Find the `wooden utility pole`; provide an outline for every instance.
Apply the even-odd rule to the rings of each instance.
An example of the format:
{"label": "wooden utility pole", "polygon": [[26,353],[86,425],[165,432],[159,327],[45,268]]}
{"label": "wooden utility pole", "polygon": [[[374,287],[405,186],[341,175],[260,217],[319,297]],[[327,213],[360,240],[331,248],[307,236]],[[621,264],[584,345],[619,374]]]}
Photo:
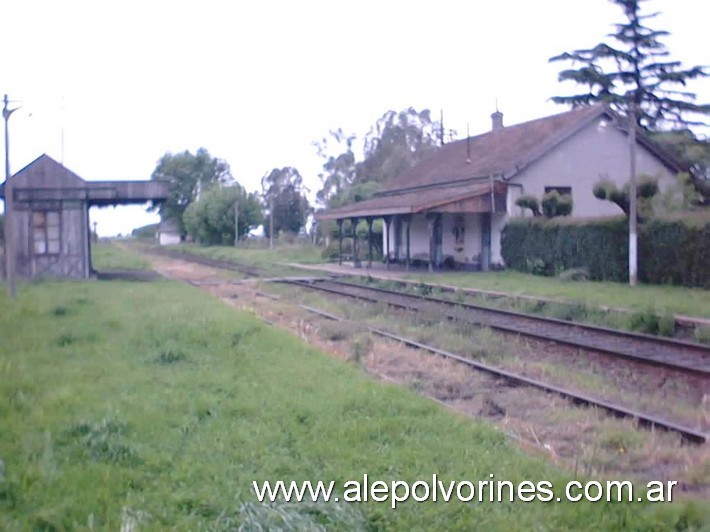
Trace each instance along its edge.
{"label": "wooden utility pole", "polygon": [[632,95],[628,113],[629,117],[629,132],[628,132],[630,156],[629,217],[629,235],[628,262],[629,284],[634,287],[637,283],[638,269],[638,244],[637,223],[637,183],[636,168],[637,164],[636,157],[637,153],[636,138],[636,105]]}
{"label": "wooden utility pole", "polygon": [[15,266],[15,253],[13,225],[14,218],[13,207],[13,197],[12,184],[10,179],[9,142],[8,121],[10,116],[17,108],[10,110],[8,106],[9,102],[8,95],[5,93],[3,111],[5,142],[5,202],[4,231],[5,245],[6,275],[8,294],[10,299],[14,299],[16,295]]}

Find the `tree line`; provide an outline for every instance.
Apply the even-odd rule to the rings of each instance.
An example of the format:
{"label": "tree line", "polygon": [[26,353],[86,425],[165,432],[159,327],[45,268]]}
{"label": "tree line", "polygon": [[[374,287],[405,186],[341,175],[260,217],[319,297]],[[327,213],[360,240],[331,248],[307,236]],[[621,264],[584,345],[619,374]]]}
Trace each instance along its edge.
{"label": "tree line", "polygon": [[[261,178],[261,191],[248,193],[234,177],[227,162],[213,156],[203,147],[195,152],[167,153],[159,160],[151,178],[169,182],[169,196],[165,202],[150,209],[160,213],[163,220],[174,222],[182,237],[210,245],[226,245],[235,242],[235,230],[238,225],[238,238],[242,238],[262,224],[265,236],[302,233],[316,208],[338,206],[370,198],[388,177],[395,176],[408,169],[441,145],[443,132],[440,121],[433,120],[429,110],[417,111],[412,107],[399,112],[388,111],[379,118],[361,139],[353,134],[344,134],[342,129],[333,130],[313,144],[323,163],[319,178],[322,186],[315,195],[316,205],[310,203],[301,173],[294,167],[273,168]],[[317,235],[322,235],[330,229],[327,225],[316,229]]]}
{"label": "tree line", "polygon": [[151,176],[152,180],[162,180],[169,183],[169,194],[167,200],[159,205],[153,206],[150,210],[159,212],[163,221],[170,221],[175,225],[183,239],[190,238],[196,242],[209,245],[227,245],[244,238],[253,230],[263,223],[265,234],[269,236],[271,229],[276,235],[284,232],[298,233],[304,226],[311,209],[304,190],[301,177],[296,169],[290,167],[273,169],[262,178],[262,192],[249,192],[235,179],[227,162],[213,156],[204,148],[200,148],[194,154],[187,150],[178,154],[168,153],[162,156]]}

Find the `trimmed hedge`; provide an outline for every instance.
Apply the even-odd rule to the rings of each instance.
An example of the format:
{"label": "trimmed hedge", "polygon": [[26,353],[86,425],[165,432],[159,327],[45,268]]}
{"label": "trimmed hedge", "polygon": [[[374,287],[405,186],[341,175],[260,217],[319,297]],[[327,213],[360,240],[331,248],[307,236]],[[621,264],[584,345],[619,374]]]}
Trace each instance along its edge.
{"label": "trimmed hedge", "polygon": [[[571,268],[587,268],[590,279],[623,282],[628,280],[628,225],[625,217],[597,219],[556,218],[549,220],[530,218],[517,219],[510,221],[502,233],[502,255],[508,267],[515,270],[544,275],[554,275]],[[644,282],[659,284],[672,284],[710,288],[710,213],[699,213],[692,215],[658,218],[648,221],[639,228],[639,279]]]}
{"label": "trimmed hedge", "polygon": [[706,212],[692,217],[670,217],[650,220],[644,225],[640,234],[639,246],[641,279],[648,282],[660,284],[672,284],[702,287],[710,290],[710,213]]}

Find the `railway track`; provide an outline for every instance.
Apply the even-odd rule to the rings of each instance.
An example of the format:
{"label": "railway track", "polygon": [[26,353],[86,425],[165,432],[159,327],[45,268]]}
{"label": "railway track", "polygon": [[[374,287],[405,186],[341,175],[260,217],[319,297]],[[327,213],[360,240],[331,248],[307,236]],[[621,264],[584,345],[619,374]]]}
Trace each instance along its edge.
{"label": "railway track", "polygon": [[[600,400],[588,395],[572,390],[553,385],[499,368],[453,353],[378,329],[367,326],[362,326],[373,334],[390,339],[421,350],[449,359],[454,360],[476,370],[481,371],[517,384],[521,384],[559,395],[577,404],[600,408],[617,416],[636,419],[638,424],[645,427],[658,428],[678,433],[687,441],[700,444],[707,443],[710,436],[705,432],[681,425],[661,417],[630,409],[612,402]],[[305,305],[299,305],[302,309],[334,321],[345,321],[344,319],[333,314]]]}
{"label": "railway track", "polygon": [[[309,281],[284,278],[277,281],[288,284],[328,292],[373,302],[384,302],[392,306],[417,311],[429,309],[441,311],[443,304],[447,309],[446,318],[463,320],[501,330],[550,340],[549,334],[536,330],[528,321],[527,330],[500,322],[501,317],[532,320],[536,322],[566,326],[568,331],[556,341],[634,359],[635,361],[663,366],[708,376],[708,358],[710,350],[701,345],[569,322],[469,304],[463,304],[433,297],[409,294],[334,280],[315,279]],[[703,444],[710,440],[710,435],[700,430],[684,426],[658,416],[648,414],[571,390],[556,386],[480,362],[431,346],[378,329],[366,327],[369,332],[433,354],[454,360],[475,369],[512,382],[529,386],[562,396],[575,403],[601,408],[618,416],[636,419],[639,425],[679,433],[686,441]],[[657,353],[653,358],[636,353],[623,355],[613,349],[603,346],[592,348],[590,338],[583,344],[570,338],[576,329],[606,334],[606,338],[633,337],[637,339],[685,349],[694,354],[702,363],[701,367],[693,366],[694,361],[685,359],[679,364],[660,359]],[[236,271],[249,276],[263,276],[265,272],[260,268],[244,266],[229,262],[171,250],[151,250],[147,252],[213,267]],[[302,309],[318,314],[329,319],[343,321],[341,317],[301,304]],[[491,313],[485,320],[474,312]],[[499,321],[494,323],[490,317],[497,314]]]}
{"label": "railway track", "polygon": [[[503,332],[516,334],[596,352],[646,365],[653,365],[704,377],[710,377],[710,348],[696,343],[602,327],[467,303],[460,303],[445,299],[350,283],[333,279],[325,280],[298,280],[285,278],[278,281],[306,288],[313,289],[372,302],[383,302],[391,306],[413,311],[443,312],[447,318],[487,327]],[[264,269],[236,264],[232,262],[173,250],[150,248],[147,252],[212,267],[235,271],[248,276],[257,277],[265,275]]]}
{"label": "railway track", "polygon": [[[444,312],[446,318],[462,321],[508,333],[516,334],[596,352],[646,365],[653,365],[704,377],[710,377],[710,348],[700,344],[674,339],[631,332],[494,308],[468,303],[460,303],[430,296],[410,294],[398,291],[361,285],[332,279],[312,281],[288,279],[278,279],[281,282],[372,302],[384,302],[391,306],[412,311]],[[196,263],[207,266],[235,271],[248,276],[259,277],[265,274],[263,269],[174,250],[150,248],[147,252]]]}
{"label": "railway track", "polygon": [[487,327],[504,332],[516,334],[598,352],[639,363],[654,365],[705,377],[710,377],[710,349],[700,344],[630,332],[493,308],[467,303],[459,303],[430,296],[416,295],[386,289],[371,287],[335,280],[327,280],[311,282],[283,280],[289,284],[371,302],[384,303],[394,307],[414,311],[428,311],[434,313],[441,313],[447,318]]}

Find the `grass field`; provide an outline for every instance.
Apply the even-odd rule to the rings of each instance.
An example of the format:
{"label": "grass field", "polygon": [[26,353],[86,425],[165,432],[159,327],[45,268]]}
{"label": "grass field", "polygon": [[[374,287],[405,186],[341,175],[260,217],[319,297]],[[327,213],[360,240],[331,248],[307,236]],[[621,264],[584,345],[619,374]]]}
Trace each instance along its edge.
{"label": "grass field", "polygon": [[[402,274],[404,278],[423,282],[447,284],[468,288],[509,293],[515,295],[525,295],[582,302],[590,306],[603,306],[623,308],[641,312],[651,312],[659,315],[674,314],[710,318],[710,291],[696,288],[650,285],[643,284],[633,288],[621,283],[603,282],[576,282],[509,271],[484,273],[437,273],[433,275],[421,273]],[[225,260],[230,260],[240,264],[271,268],[276,264],[289,262],[311,264],[322,263],[321,248],[309,245],[294,244],[278,246],[275,250],[256,248],[235,248],[223,246],[205,247],[193,245],[184,245],[176,247],[189,252]]]}
{"label": "grass field", "polygon": [[243,247],[237,248],[226,246],[209,246],[187,245],[174,246],[175,248],[192,253],[203,255],[217,259],[230,260],[240,264],[267,268],[279,263],[286,263],[291,262],[309,264],[315,264],[323,261],[321,254],[322,248],[306,244],[277,244],[274,249],[258,247]]}
{"label": "grass field", "polygon": [[100,241],[97,243],[92,243],[91,249],[92,261],[92,265],[97,271],[134,270],[143,270],[150,269],[150,264],[141,256],[121,248],[113,244],[109,241]]}
{"label": "grass field", "polygon": [[273,329],[251,314],[235,312],[199,290],[167,280],[148,283],[106,282],[45,282],[21,286],[18,301],[10,302],[0,295],[0,421],[0,527],[5,530],[131,529],[227,530],[239,526],[357,529],[621,529],[683,529],[703,526],[699,506],[690,504],[526,503],[406,503],[393,510],[383,503],[260,506],[251,490],[252,480],[361,480],[363,473],[382,480],[431,478],[432,472],[446,480],[484,480],[493,472],[498,479],[564,482],[572,477],[537,458],[528,457],[491,427],[457,416],[408,390],[373,382],[356,368],[322,354],[286,332]]}
{"label": "grass field", "polygon": [[433,275],[419,274],[408,274],[406,278],[423,282],[446,284],[491,291],[507,292],[516,295],[524,295],[571,300],[583,302],[589,305],[626,308],[643,312],[650,311],[660,315],[668,313],[710,318],[710,291],[696,288],[650,285],[644,284],[633,287],[620,283],[587,281],[583,282],[565,281],[558,278],[537,276],[510,271],[483,273],[442,273]]}

